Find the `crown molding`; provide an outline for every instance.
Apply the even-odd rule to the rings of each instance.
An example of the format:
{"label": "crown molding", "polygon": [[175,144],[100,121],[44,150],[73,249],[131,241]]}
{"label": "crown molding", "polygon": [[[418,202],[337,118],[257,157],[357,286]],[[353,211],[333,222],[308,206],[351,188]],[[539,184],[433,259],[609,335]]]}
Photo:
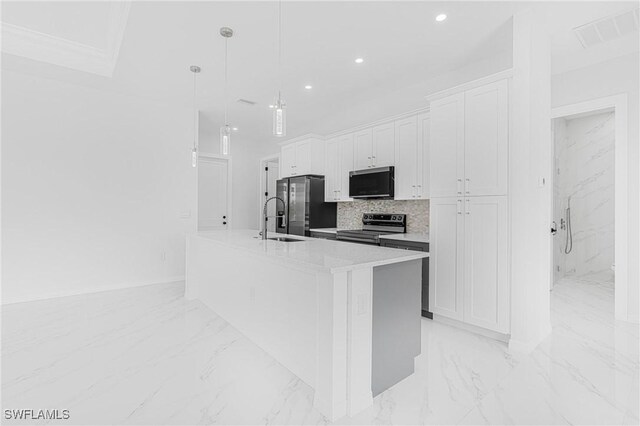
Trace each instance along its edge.
{"label": "crown molding", "polygon": [[2,51],[6,53],[56,65],[108,77],[112,76],[116,65],[128,18],[131,1],[111,1],[110,6],[107,40],[107,47],[103,49],[37,31],[24,27],[2,22]]}

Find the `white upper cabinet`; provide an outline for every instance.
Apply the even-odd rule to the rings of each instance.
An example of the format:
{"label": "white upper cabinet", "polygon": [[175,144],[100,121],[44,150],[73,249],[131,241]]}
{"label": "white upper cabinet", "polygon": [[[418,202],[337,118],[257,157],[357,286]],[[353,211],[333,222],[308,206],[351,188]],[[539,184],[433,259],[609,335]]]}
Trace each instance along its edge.
{"label": "white upper cabinet", "polygon": [[431,197],[453,197],[462,195],[464,174],[464,94],[460,93],[434,101],[430,104],[430,189]]}
{"label": "white upper cabinet", "polygon": [[495,82],[431,102],[430,162],[431,168],[431,197],[506,195],[508,178],[508,86],[506,79]]}
{"label": "white upper cabinet", "polygon": [[295,144],[295,156],[296,160],[295,167],[295,174],[298,175],[312,174],[312,148],[311,141],[305,141]]}
{"label": "white upper cabinet", "polygon": [[498,195],[507,195],[508,153],[508,87],[506,79],[465,92],[465,196]]}
{"label": "white upper cabinet", "polygon": [[430,114],[426,113],[422,113],[417,115],[417,130],[418,138],[417,155],[418,159],[417,174],[417,183],[416,198],[422,199],[426,199],[430,198]]}
{"label": "white upper cabinet", "polygon": [[372,142],[373,150],[371,154],[372,160],[372,167],[376,167],[395,166],[395,122],[388,123],[373,127],[372,132]]}
{"label": "white upper cabinet", "polygon": [[325,202],[333,202],[337,201],[337,194],[340,184],[340,167],[339,160],[340,156],[339,147],[339,142],[338,138],[333,138],[326,141],[325,146],[325,159],[326,163],[325,168]]}
{"label": "white upper cabinet", "polygon": [[324,171],[325,163],[324,159],[325,151],[324,143],[319,138],[308,138],[297,142],[293,142],[281,147],[281,158],[280,177],[286,177],[310,174],[325,175]]}
{"label": "white upper cabinet", "polygon": [[404,200],[415,199],[417,194],[418,176],[418,164],[422,159],[418,157],[418,149],[417,120],[416,116],[401,120],[395,121],[396,155],[397,162],[395,169],[395,199]]}
{"label": "white upper cabinet", "polygon": [[423,113],[405,119],[397,120],[395,124],[395,157],[396,161],[395,176],[395,198],[400,200],[423,199],[429,198],[429,113]]}
{"label": "white upper cabinet", "polygon": [[295,147],[292,143],[291,145],[286,145],[281,148],[281,165],[279,169],[280,177],[286,177],[291,176],[295,174],[295,157],[296,153],[295,151]]}
{"label": "white upper cabinet", "polygon": [[353,136],[354,152],[354,170],[360,170],[373,167],[373,146],[372,129],[370,128],[361,131],[355,132]]}
{"label": "white upper cabinet", "polygon": [[394,122],[390,122],[360,131],[354,133],[354,162],[355,170],[359,170],[376,167],[395,166],[395,129]]}
{"label": "white upper cabinet", "polygon": [[349,184],[349,172],[353,170],[353,154],[354,150],[353,141],[353,134],[346,134],[326,141],[325,192],[325,202],[349,201],[353,200],[348,196]]}
{"label": "white upper cabinet", "polygon": [[339,179],[341,187],[337,188],[339,201],[352,201],[352,198],[349,198],[349,173],[354,170],[354,149],[353,134],[349,134],[339,137],[340,173]]}

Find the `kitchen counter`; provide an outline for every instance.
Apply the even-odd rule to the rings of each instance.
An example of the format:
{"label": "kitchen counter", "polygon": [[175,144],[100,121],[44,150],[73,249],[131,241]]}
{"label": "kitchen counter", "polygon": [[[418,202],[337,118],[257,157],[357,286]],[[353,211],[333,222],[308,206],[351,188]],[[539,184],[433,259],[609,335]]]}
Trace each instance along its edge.
{"label": "kitchen counter", "polygon": [[333,273],[396,263],[428,257],[428,253],[412,252],[402,252],[392,249],[379,247],[374,245],[354,244],[346,244],[336,241],[282,234],[270,233],[271,237],[287,237],[300,240],[296,242],[283,242],[272,240],[263,240],[257,237],[257,231],[251,230],[226,230],[220,231],[200,232],[191,236],[236,249],[244,251],[248,254],[269,258],[275,261],[284,263],[291,267],[305,268]]}
{"label": "kitchen counter", "polygon": [[415,358],[421,353],[421,293],[422,261],[429,253],[281,234],[271,236],[294,238],[301,241],[291,242],[258,239],[256,230],[225,230],[196,233],[187,236],[185,298],[199,300],[314,389],[313,405],[331,421],[354,415],[372,405],[373,397],[414,373]]}
{"label": "kitchen counter", "polygon": [[429,243],[429,233],[405,233],[401,234],[393,234],[381,235],[379,239],[393,240],[397,240],[404,241],[422,243]]}

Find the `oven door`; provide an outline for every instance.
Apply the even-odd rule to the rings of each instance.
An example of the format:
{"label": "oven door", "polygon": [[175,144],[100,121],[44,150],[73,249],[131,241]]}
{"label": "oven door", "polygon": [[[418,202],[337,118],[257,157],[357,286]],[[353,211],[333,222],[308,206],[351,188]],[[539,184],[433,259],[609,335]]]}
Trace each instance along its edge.
{"label": "oven door", "polygon": [[394,195],[394,167],[382,167],[349,172],[349,197],[359,199],[366,199],[370,198],[381,199],[393,199]]}

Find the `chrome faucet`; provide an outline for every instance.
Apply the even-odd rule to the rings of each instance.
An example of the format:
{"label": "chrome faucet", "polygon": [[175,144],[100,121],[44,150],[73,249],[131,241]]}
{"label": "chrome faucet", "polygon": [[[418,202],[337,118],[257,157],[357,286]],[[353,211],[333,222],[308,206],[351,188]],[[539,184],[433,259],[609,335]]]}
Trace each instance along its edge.
{"label": "chrome faucet", "polygon": [[[284,215],[280,216],[276,215],[277,216],[267,216],[267,206],[269,201],[275,199],[281,201],[286,211],[286,205],[284,200],[276,196],[269,198],[265,201],[263,209],[263,214],[262,229],[260,233],[262,240],[267,240],[267,224],[268,218],[284,218]],[[277,210],[277,202],[276,204],[276,212]]]}

